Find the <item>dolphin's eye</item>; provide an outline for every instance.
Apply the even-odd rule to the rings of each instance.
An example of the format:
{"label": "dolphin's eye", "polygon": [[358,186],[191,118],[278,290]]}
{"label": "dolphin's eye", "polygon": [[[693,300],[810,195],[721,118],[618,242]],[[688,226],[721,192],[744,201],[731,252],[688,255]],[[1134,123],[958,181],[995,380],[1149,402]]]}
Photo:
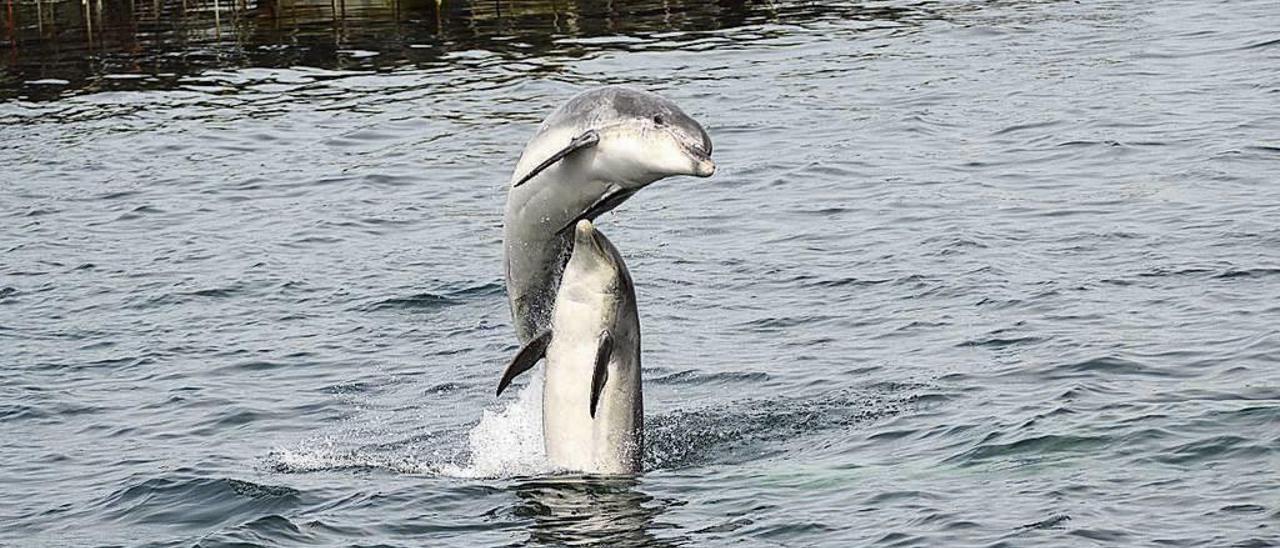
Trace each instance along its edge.
{"label": "dolphin's eye", "polygon": [[660,115],[656,115],[653,117],[653,121],[656,125],[661,126],[665,124],[664,118]]}

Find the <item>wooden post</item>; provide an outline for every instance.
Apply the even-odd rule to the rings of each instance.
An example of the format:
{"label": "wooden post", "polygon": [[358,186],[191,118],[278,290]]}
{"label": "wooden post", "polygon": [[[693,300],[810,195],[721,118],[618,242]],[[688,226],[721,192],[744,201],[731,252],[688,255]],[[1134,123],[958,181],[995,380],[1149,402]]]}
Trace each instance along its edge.
{"label": "wooden post", "polygon": [[89,0],[81,0],[84,7],[86,31],[87,33],[87,43],[90,49],[92,49],[93,40],[92,38],[93,34],[92,29],[92,7]]}
{"label": "wooden post", "polygon": [[17,43],[16,30],[17,29],[13,5],[13,0],[7,0],[7,9],[8,13],[7,22],[7,27],[6,31],[10,40],[11,48],[16,56]]}

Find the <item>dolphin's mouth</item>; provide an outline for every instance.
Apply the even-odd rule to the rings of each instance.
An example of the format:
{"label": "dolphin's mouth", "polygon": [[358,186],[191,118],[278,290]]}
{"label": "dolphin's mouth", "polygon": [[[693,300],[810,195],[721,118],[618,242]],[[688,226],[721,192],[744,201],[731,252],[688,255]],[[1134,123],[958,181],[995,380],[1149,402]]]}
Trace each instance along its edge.
{"label": "dolphin's mouth", "polygon": [[692,174],[699,177],[707,177],[713,175],[716,169],[716,165],[710,157],[710,152],[701,145],[684,142],[680,144],[693,161],[694,165],[694,171]]}
{"label": "dolphin's mouth", "polygon": [[696,160],[710,160],[710,152],[705,149],[701,144],[682,142],[681,144],[683,148],[690,156]]}

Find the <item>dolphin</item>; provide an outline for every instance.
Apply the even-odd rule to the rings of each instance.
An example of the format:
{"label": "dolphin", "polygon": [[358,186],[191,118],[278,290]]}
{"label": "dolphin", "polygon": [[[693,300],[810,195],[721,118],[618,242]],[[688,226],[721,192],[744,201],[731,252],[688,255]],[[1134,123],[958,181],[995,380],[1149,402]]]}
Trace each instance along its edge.
{"label": "dolphin", "polygon": [[500,396],[515,377],[533,367],[544,356],[546,361],[543,401],[543,434],[545,451],[551,464],[560,469],[596,474],[629,475],[640,471],[643,442],[643,413],[640,352],[640,330],[633,281],[617,249],[589,220],[581,219],[573,231],[572,251],[554,300],[551,325],[524,345],[506,368],[496,391]]}
{"label": "dolphin", "polygon": [[512,175],[504,217],[505,278],[510,307],[519,340],[525,344],[549,325],[552,303],[569,250],[572,229],[579,220],[591,220],[613,209],[650,183],[674,175],[711,176],[717,166],[711,159],[712,143],[704,128],[670,101],[653,93],[617,86],[606,86],[580,93],[550,114],[527,144]]}

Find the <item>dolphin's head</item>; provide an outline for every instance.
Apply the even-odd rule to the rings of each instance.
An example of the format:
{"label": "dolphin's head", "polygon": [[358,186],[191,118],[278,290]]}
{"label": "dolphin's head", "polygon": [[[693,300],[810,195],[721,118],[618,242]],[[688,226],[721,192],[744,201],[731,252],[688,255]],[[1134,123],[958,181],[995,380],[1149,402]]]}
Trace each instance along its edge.
{"label": "dolphin's head", "polygon": [[717,167],[711,158],[712,144],[709,136],[702,126],[672,102],[655,94],[623,87],[610,87],[597,106],[601,111],[596,121],[600,138],[595,165],[603,178],[627,188],[639,188],[665,177],[677,175],[711,176]]}
{"label": "dolphin's head", "polygon": [[583,219],[574,224],[572,252],[564,270],[564,276],[559,289],[559,297],[577,301],[596,302],[612,311],[606,315],[605,321],[610,322],[616,313],[616,306],[623,303],[634,290],[626,266],[615,246],[594,225],[590,220]]}
{"label": "dolphin's head", "polygon": [[618,277],[618,272],[621,266],[617,257],[615,249],[605,236],[597,230],[591,220],[583,219],[577,222],[574,229],[574,241],[569,269],[586,274],[597,283],[603,286],[613,286],[612,280]]}
{"label": "dolphin's head", "polygon": [[712,144],[707,132],[693,119],[672,102],[656,94],[620,86],[605,86],[584,92],[572,98],[548,117],[530,142],[513,176],[513,187],[519,186],[562,160],[576,162],[586,161],[592,171],[589,178],[622,189],[634,191],[665,177],[677,175],[711,176],[717,168],[711,158]]}

